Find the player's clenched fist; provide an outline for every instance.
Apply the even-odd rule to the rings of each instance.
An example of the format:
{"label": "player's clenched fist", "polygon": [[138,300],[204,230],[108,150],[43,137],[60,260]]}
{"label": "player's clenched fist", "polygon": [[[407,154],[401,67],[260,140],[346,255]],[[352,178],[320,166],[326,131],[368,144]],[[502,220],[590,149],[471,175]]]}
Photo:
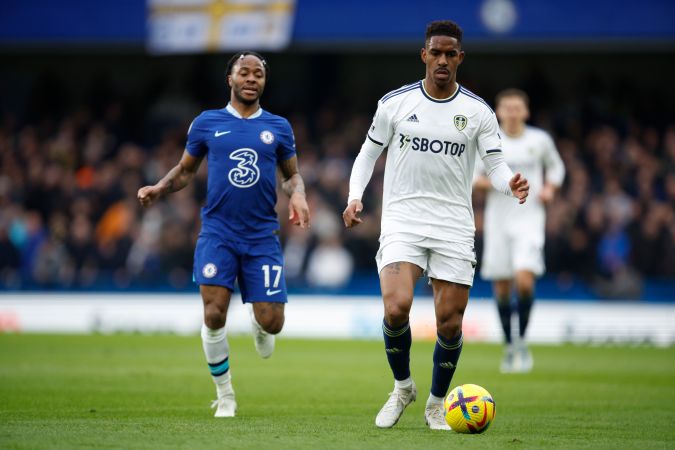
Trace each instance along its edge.
{"label": "player's clenched fist", "polygon": [[161,194],[160,189],[155,186],[147,186],[140,188],[137,194],[137,197],[142,206],[146,207],[151,205],[156,199],[158,199]]}
{"label": "player's clenched fist", "polygon": [[514,196],[518,198],[520,205],[524,203],[529,193],[529,182],[520,173],[516,173],[509,182],[509,186]]}
{"label": "player's clenched fist", "polygon": [[357,216],[362,212],[363,206],[361,200],[352,200],[345,209],[343,213],[343,220],[346,227],[350,228],[359,224],[362,223],[362,219]]}

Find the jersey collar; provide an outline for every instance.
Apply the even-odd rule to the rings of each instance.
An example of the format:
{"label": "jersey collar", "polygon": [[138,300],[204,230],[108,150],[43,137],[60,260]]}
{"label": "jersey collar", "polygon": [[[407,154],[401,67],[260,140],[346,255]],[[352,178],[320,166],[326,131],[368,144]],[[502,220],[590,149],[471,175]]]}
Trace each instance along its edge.
{"label": "jersey collar", "polygon": [[456,98],[460,92],[461,86],[458,82],[456,82],[457,88],[455,92],[449,97],[444,99],[438,99],[431,96],[426,90],[424,83],[424,79],[419,81],[420,87],[425,97],[430,100],[437,103],[444,103],[449,102]]}
{"label": "jersey collar", "polygon": [[[244,119],[234,107],[228,101],[228,103],[225,109],[231,114],[237,118],[242,119]],[[259,109],[254,113],[250,116],[246,118],[246,120],[250,119],[254,119],[258,117],[262,114],[263,110],[259,106]]]}

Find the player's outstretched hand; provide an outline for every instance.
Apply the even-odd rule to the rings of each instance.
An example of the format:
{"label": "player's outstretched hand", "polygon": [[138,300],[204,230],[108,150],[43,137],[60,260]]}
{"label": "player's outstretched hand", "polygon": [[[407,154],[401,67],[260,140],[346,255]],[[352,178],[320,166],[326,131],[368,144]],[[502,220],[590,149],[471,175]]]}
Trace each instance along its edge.
{"label": "player's outstretched hand", "polygon": [[142,206],[145,207],[150,206],[153,202],[159,198],[161,194],[161,190],[156,186],[145,186],[139,189],[138,194],[137,192],[137,197]]}
{"label": "player's outstretched hand", "polygon": [[362,219],[357,216],[362,212],[363,206],[361,201],[355,199],[350,202],[344,211],[342,216],[344,223],[347,228],[350,228],[362,223]]}
{"label": "player's outstretched hand", "polygon": [[509,186],[514,196],[518,198],[520,205],[524,203],[529,193],[529,182],[520,173],[516,173],[509,182]]}
{"label": "player's outstretched hand", "polygon": [[295,225],[297,225],[303,228],[309,228],[310,224],[310,213],[306,198],[304,193],[296,192],[290,197],[289,204],[289,221]]}

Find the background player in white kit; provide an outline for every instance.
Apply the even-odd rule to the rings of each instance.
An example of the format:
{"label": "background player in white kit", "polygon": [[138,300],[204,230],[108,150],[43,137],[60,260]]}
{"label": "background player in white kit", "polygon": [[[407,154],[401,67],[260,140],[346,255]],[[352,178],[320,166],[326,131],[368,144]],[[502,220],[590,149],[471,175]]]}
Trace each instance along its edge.
{"label": "background player in white kit", "polygon": [[[535,278],[544,274],[543,252],[545,229],[545,205],[552,200],[555,192],[563,182],[565,170],[551,137],[543,130],[526,125],[529,115],[529,99],[526,93],[517,89],[507,89],[496,96],[496,113],[501,125],[502,147],[505,160],[512,169],[520,172],[529,180],[533,198],[523,206],[491,189],[490,182],[484,175],[477,177],[474,184],[476,188],[489,189],[486,205],[484,227],[484,251],[480,276],[492,281],[501,323],[504,331],[506,347],[501,367],[502,372],[530,372],[533,362],[531,354],[525,345],[524,340],[533,301]],[[515,311],[512,307],[512,292],[514,283],[517,299],[518,333],[515,343],[511,328],[512,316]],[[478,161],[477,173],[482,165]]]}
{"label": "background player in white kit", "polygon": [[432,387],[425,409],[425,420],[432,429],[449,429],[444,419],[442,404],[458,361],[462,346],[462,320],[474,274],[474,220],[471,199],[471,189],[476,153],[483,159],[490,179],[496,190],[525,202],[529,188],[527,180],[518,174],[514,175],[503,160],[496,117],[485,101],[456,83],[456,72],[464,57],[461,28],[452,21],[436,21],[428,25],[421,57],[426,66],[425,78],[389,93],[381,99],[371,127],[352,169],[348,205],[343,214],[344,223],[349,228],[362,222],[358,216],[363,208],[361,198],[372,173],[375,162],[384,149],[388,149],[385,171],[380,247],[376,257],[384,305],[383,332],[387,357],[395,379],[394,390],[376,418],[376,426],[386,428],[394,426],[407,405],[416,399],[417,392],[409,370],[411,336],[409,318],[414,286],[418,278],[426,271],[433,288],[438,337],[433,357]]}

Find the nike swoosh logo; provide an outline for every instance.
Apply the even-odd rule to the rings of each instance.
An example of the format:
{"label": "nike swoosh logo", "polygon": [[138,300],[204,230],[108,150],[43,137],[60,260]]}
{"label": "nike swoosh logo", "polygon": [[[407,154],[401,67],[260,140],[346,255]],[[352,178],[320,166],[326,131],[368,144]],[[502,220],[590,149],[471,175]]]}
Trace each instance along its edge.
{"label": "nike swoosh logo", "polygon": [[219,137],[223,135],[231,133],[231,131],[225,131],[221,132],[217,131],[215,133],[215,137]]}
{"label": "nike swoosh logo", "polygon": [[281,292],[281,290],[276,290],[272,291],[269,289],[267,289],[266,293],[268,297],[269,296],[277,294]]}

